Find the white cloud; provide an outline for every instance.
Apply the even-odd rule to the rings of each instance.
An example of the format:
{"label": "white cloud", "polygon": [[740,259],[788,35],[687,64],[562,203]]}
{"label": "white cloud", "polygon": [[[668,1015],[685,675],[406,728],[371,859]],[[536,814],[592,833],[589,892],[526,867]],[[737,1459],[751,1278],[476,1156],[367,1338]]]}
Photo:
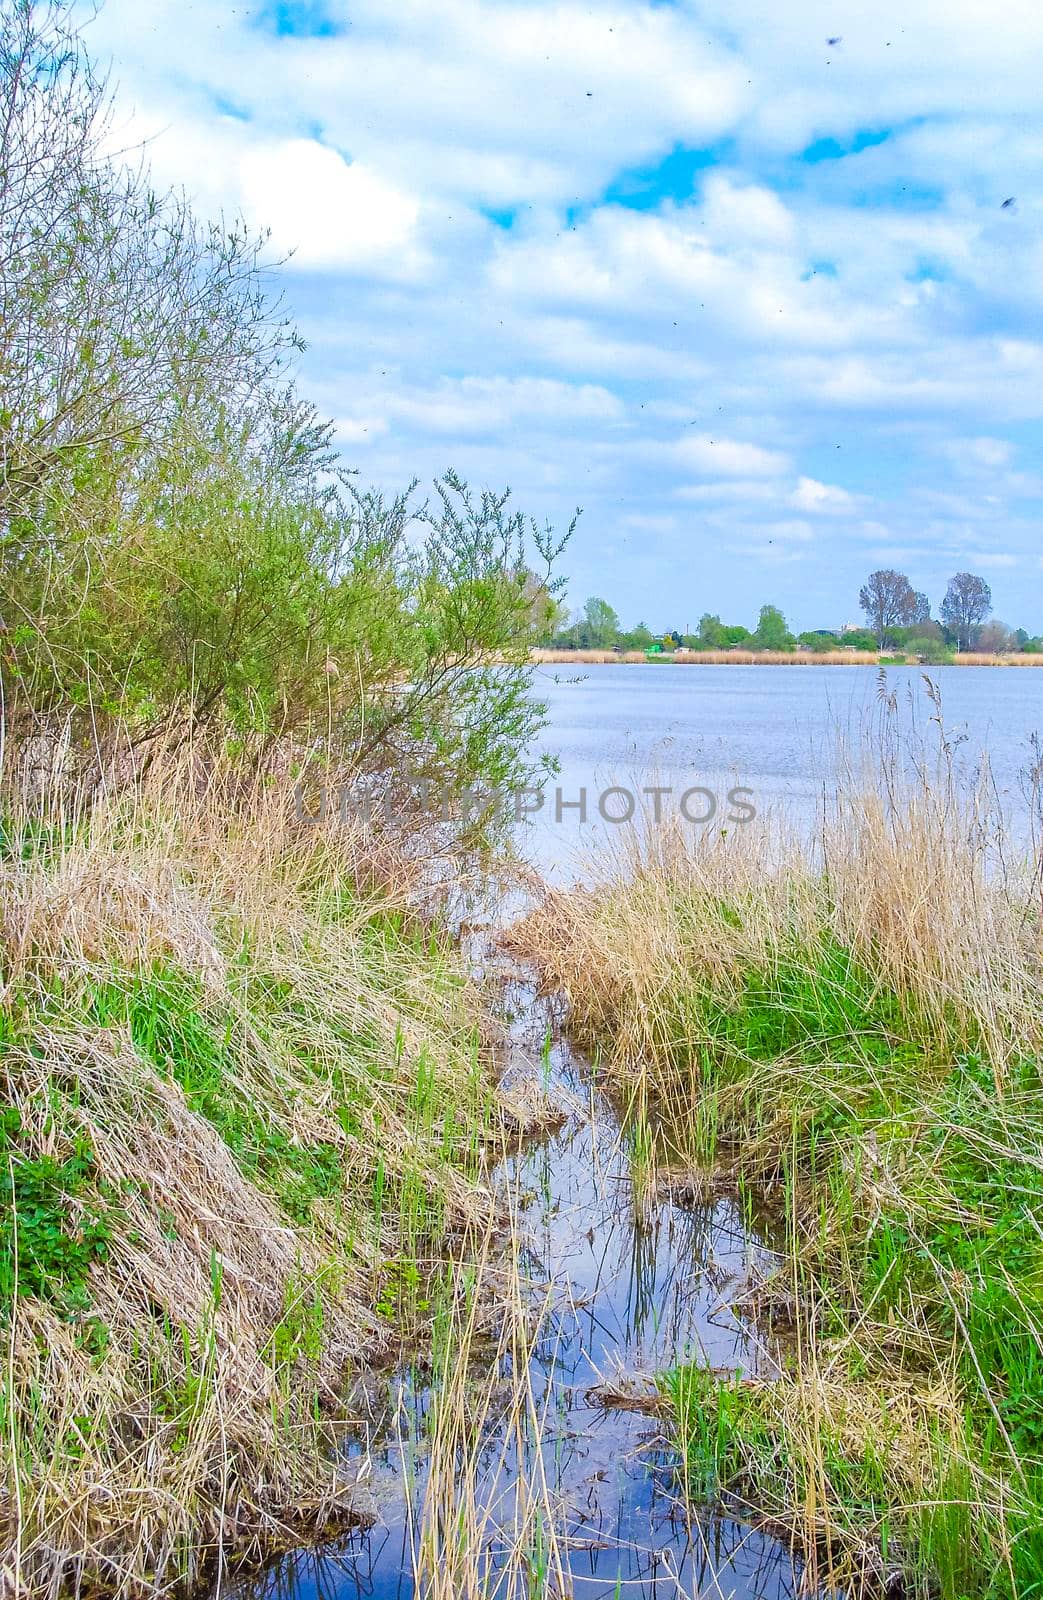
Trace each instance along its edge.
{"label": "white cloud", "polygon": [[294,253],[297,267],[326,269],[382,266],[395,276],[413,262],[419,204],[360,162],[348,164],[338,152],[313,140],[299,139],[253,146],[243,151],[238,170],[238,188],[243,212],[258,225],[265,221],[271,229],[274,249]]}
{"label": "white cloud", "polygon": [[389,430],[386,419],[378,417],[343,417],[335,420],[335,437],[341,445],[356,446],[372,442]]}
{"label": "white cloud", "polygon": [[460,380],[446,380],[430,391],[408,390],[389,397],[386,403],[392,416],[425,432],[458,436],[493,433],[524,421],[531,425],[553,427],[589,424],[609,425],[620,421],[624,408],[618,397],[602,386],[590,384],[572,385],[551,379],[466,377]]}
{"label": "white cloud", "polygon": [[1013,447],[1009,441],[985,436],[951,441],[945,445],[946,454],[958,465],[979,468],[1002,468],[1009,464],[1013,456]]}
{"label": "white cloud", "polygon": [[741,478],[771,477],[786,472],[790,459],[784,454],[749,442],[705,434],[685,436],[667,449],[684,471],[701,471],[707,474]]}
{"label": "white cloud", "polygon": [[687,502],[700,503],[735,502],[761,503],[776,501],[779,495],[778,483],[737,479],[739,480],[696,484],[681,484],[674,491],[674,497]]}
{"label": "white cloud", "polygon": [[834,485],[827,485],[809,477],[801,476],[790,498],[792,505],[798,509],[813,512],[843,512],[851,510],[854,505],[854,499],[847,491]]}

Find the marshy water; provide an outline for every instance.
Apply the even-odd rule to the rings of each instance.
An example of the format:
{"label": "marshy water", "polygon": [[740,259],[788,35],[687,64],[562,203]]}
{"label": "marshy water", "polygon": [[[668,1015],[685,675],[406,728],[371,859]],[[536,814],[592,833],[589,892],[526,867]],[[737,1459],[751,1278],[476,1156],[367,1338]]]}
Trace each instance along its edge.
{"label": "marshy water", "polygon": [[[713,1507],[685,1508],[680,1463],[661,1421],[644,1409],[610,1403],[620,1390],[653,1394],[653,1378],[685,1359],[729,1371],[765,1371],[772,1358],[743,1299],[776,1269],[770,1245],[728,1193],[691,1192],[675,1199],[647,1182],[644,1153],[615,1106],[555,1026],[554,1010],[516,970],[502,985],[509,1044],[507,1074],[532,1079],[567,1111],[561,1127],[524,1145],[494,1176],[511,1201],[519,1240],[518,1282],[538,1316],[538,1327],[522,1356],[492,1339],[470,1351],[471,1383],[486,1390],[471,1449],[458,1451],[456,1466],[471,1482],[434,1489],[430,1439],[439,1382],[409,1366],[379,1379],[356,1409],[368,1418],[344,1438],[344,1463],[364,1481],[374,1525],[343,1540],[286,1556],[249,1590],[265,1600],[281,1594],[392,1597],[456,1593],[448,1568],[434,1585],[417,1560],[432,1518],[445,1520],[445,1508],[466,1503],[479,1538],[468,1581],[491,1594],[572,1593],[586,1600],[684,1595],[784,1596],[801,1586],[801,1569],[783,1543]],[[561,882],[581,875],[583,850],[600,828],[589,799],[624,773],[655,771],[657,783],[751,788],[759,808],[777,804],[810,822],[821,793],[833,778],[836,730],[854,735],[880,704],[876,673],[854,668],[704,668],[626,665],[540,675],[551,713],[543,747],[560,758],[563,799],[588,791],[588,818],[567,807],[558,821],[551,806],[526,826],[520,839],[543,877]],[[971,778],[987,748],[998,793],[1016,825],[1026,806],[1033,731],[1043,723],[1043,672],[960,669],[931,675],[941,684],[946,725]],[[920,672],[894,669],[887,678],[926,740],[937,737]]]}
{"label": "marshy water", "polygon": [[[702,1516],[685,1512],[678,1456],[643,1402],[655,1393],[654,1377],[685,1359],[723,1370],[763,1371],[772,1358],[735,1304],[775,1272],[774,1252],[745,1224],[737,1199],[729,1193],[684,1194],[680,1205],[658,1196],[614,1103],[594,1085],[589,1065],[555,1031],[552,1010],[519,974],[504,982],[504,1010],[509,1030],[504,1087],[539,1074],[542,1091],[567,1114],[554,1133],[528,1141],[495,1175],[514,1208],[524,1247],[519,1263],[525,1293],[539,1320],[520,1379],[514,1355],[489,1340],[471,1353],[469,1382],[477,1392],[490,1385],[505,1396],[502,1410],[480,1410],[481,1450],[456,1464],[475,1478],[463,1499],[476,1505],[481,1548],[474,1566],[488,1594],[567,1593],[593,1600],[717,1593],[754,1596],[791,1594],[800,1579],[792,1557],[780,1542],[710,1507]],[[390,1600],[431,1591],[414,1566],[432,1506],[430,1447],[432,1376],[404,1366],[370,1389],[370,1421],[345,1437],[344,1456],[361,1477],[373,1527],[344,1540],[286,1556],[251,1593],[265,1596],[322,1594]],[[519,1510],[518,1484],[540,1484],[536,1517],[531,1504]],[[512,1397],[522,1393],[526,1415],[519,1429]]]}

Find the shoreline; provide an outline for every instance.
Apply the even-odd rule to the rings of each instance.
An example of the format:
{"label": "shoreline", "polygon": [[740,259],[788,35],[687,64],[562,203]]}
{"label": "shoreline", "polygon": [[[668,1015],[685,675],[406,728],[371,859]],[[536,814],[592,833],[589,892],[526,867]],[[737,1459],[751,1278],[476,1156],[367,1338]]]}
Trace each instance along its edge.
{"label": "shoreline", "polygon": [[530,664],[538,665],[670,664],[688,666],[869,666],[910,666],[938,670],[949,667],[1043,667],[1043,655],[994,655],[968,651],[943,662],[926,662],[900,652],[863,652],[842,650],[816,653],[809,651],[782,652],[733,650],[723,651],[690,651],[650,656],[643,651],[581,650],[574,651],[540,649],[530,652]]}

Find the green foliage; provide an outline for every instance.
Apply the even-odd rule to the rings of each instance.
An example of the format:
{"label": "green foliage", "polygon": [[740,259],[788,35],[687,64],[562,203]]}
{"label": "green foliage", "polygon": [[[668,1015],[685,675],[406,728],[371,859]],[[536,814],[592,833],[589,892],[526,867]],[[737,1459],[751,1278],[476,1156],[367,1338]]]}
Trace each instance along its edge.
{"label": "green foliage", "polygon": [[564,542],[511,509],[508,494],[474,494],[451,472],[435,484],[432,504],[363,492],[338,465],[330,426],[299,398],[284,374],[301,341],[266,293],[258,239],[196,221],[183,199],[159,195],[106,151],[105,97],[63,8],[17,3],[5,8],[0,68],[0,224],[5,240],[0,365],[4,473],[0,485],[0,578],[4,590],[0,689],[12,725],[37,728],[40,714],[59,716],[88,753],[128,729],[135,744],[200,728],[262,749],[288,733],[383,773],[409,762],[433,772],[454,792],[528,777],[524,753],[541,720],[526,655],[556,617],[561,589],[551,570]]}
{"label": "green foliage", "polygon": [[724,625],[718,615],[704,614],[699,621],[697,638],[704,647],[710,649],[724,649],[748,643],[753,637],[748,629],[740,625]]}
{"label": "green foliage", "polygon": [[584,606],[583,619],[591,644],[595,646],[610,647],[617,642],[620,630],[618,616],[611,606],[602,599],[592,596]]}
{"label": "green foliage", "polygon": [[840,640],[836,633],[815,631],[813,630],[800,633],[797,637],[798,642],[806,647],[814,653],[821,654],[837,650],[840,646]]}
{"label": "green foliage", "polygon": [[[675,1000],[670,1020],[679,1070],[696,1055],[699,1091],[687,1132],[695,1155],[713,1158],[722,1139],[740,1164],[771,1147],[785,1207],[785,1236],[794,1240],[793,1281],[816,1312],[815,1340],[838,1337],[830,1370],[837,1383],[887,1385],[891,1368],[877,1372],[864,1347],[869,1326],[886,1342],[895,1327],[925,1328],[937,1353],[950,1353],[963,1406],[963,1443],[933,1439],[924,1420],[923,1451],[936,1462],[937,1485],[924,1506],[899,1511],[886,1453],[886,1417],[880,1422],[881,1451],[852,1454],[819,1430],[820,1461],[807,1458],[804,1434],[795,1444],[766,1388],[727,1384],[696,1368],[669,1376],[687,1471],[698,1498],[735,1488],[761,1506],[819,1503],[824,1487],[838,1529],[887,1529],[902,1560],[951,1598],[988,1590],[997,1544],[1010,1540],[1010,1560],[993,1592],[1035,1596],[1043,1563],[1043,1243],[1043,1132],[1040,1127],[1041,1069],[1034,1057],[1011,1063],[1002,1091],[978,1050],[973,1018],[922,1016],[912,996],[889,991],[834,940],[801,950],[782,935],[770,964],[744,973],[728,992],[688,992]],[[967,1478],[968,1458],[987,1481],[1007,1483],[1002,1530],[990,1509],[970,1515],[980,1489]],[[741,927],[741,909],[721,907],[722,920]],[[677,931],[683,939],[685,918],[706,912],[681,905]],[[907,1353],[906,1376],[921,1369]]]}
{"label": "green foliage", "polygon": [[838,642],[841,647],[849,647],[861,651],[871,652],[878,650],[878,641],[874,634],[866,629],[849,629],[841,634]]}
{"label": "green foliage", "polygon": [[51,1302],[66,1316],[83,1311],[89,1303],[87,1283],[92,1263],[106,1259],[116,1217],[87,1142],[81,1138],[74,1139],[71,1153],[63,1160],[51,1155],[29,1156],[19,1146],[21,1123],[16,1109],[0,1110],[0,1311],[10,1306],[16,1295],[32,1295]]}
{"label": "green foliage", "polygon": [[763,605],[760,611],[758,623],[752,642],[755,648],[776,651],[792,651],[795,647],[795,642],[782,613],[778,608],[770,605]]}

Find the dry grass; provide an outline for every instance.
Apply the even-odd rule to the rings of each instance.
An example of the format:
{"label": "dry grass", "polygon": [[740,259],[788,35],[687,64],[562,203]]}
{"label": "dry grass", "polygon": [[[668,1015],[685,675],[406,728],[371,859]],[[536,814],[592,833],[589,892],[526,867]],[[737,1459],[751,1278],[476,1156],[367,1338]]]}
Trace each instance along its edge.
{"label": "dry grass", "polygon": [[602,860],[603,881],[591,888],[551,893],[538,911],[513,929],[508,942],[517,953],[538,963],[549,988],[560,989],[569,1002],[572,1027],[588,1045],[609,1049],[613,1066],[666,1088],[680,1061],[716,1044],[694,1015],[681,1019],[659,1002],[692,984],[726,1006],[751,972],[767,972],[789,953],[814,951],[825,936],[850,953],[881,990],[902,995],[932,1051],[942,1056],[972,1031],[1001,1072],[1012,1050],[1036,1048],[1043,1023],[1039,998],[1040,964],[1035,932],[1039,883],[1029,867],[997,876],[995,843],[983,814],[925,789],[908,792],[899,806],[879,790],[865,790],[841,797],[812,848],[768,824],[692,834],[670,825],[627,836],[628,844]]}
{"label": "dry grass", "polygon": [[967,666],[1043,666],[1043,654],[1029,653],[996,654],[994,653],[967,651],[954,656],[952,664]]}
{"label": "dry grass", "polygon": [[439,1250],[443,1239],[489,1226],[496,1207],[481,1173],[489,1095],[479,1063],[480,1004],[445,942],[408,917],[413,874],[391,850],[353,830],[302,825],[284,788],[259,782],[230,801],[229,774],[185,761],[157,764],[129,789],[72,803],[8,794],[0,870],[0,980],[3,986],[0,1150],[8,1211],[0,1295],[6,1483],[0,1507],[0,1577],[20,1592],[45,1594],[79,1583],[139,1593],[198,1578],[229,1551],[255,1554],[299,1528],[350,1515],[350,1493],[327,1452],[345,1365],[388,1348],[392,1328],[374,1309],[400,1264]]}
{"label": "dry grass", "polygon": [[826,1584],[883,1580],[900,1568],[920,1593],[1035,1595],[1043,1574],[1043,1430],[1038,1400],[1043,1360],[1043,1091],[1039,865],[1020,859],[992,817],[987,790],[964,795],[944,768],[930,777],[878,759],[875,782],[851,782],[824,815],[815,841],[767,824],[687,838],[669,827],[651,831],[603,863],[593,888],[554,894],[510,935],[512,946],[568,997],[572,1027],[641,1118],[666,1126],[674,1151],[694,1166],[718,1163],[777,1214],[784,1261],[756,1308],[788,1330],[788,1359],[774,1384],[734,1388],[694,1369],[671,1380],[696,1499],[727,1490],[800,1537]]}
{"label": "dry grass", "polygon": [[525,1239],[518,1226],[518,1196],[508,1199],[509,1222],[507,1247],[500,1241],[492,1259],[487,1238],[473,1250],[478,1278],[493,1265],[498,1280],[493,1316],[468,1273],[455,1274],[452,1295],[436,1338],[432,1414],[428,1420],[428,1469],[418,1523],[411,1528],[415,1590],[430,1600],[526,1600],[534,1593],[564,1597],[571,1592],[562,1528],[565,1512],[552,1483],[553,1464],[545,1457],[544,1432],[553,1432],[554,1385],[548,1383],[540,1394],[533,1386],[534,1355],[541,1340],[547,1340],[549,1299],[535,1300],[526,1290]]}

